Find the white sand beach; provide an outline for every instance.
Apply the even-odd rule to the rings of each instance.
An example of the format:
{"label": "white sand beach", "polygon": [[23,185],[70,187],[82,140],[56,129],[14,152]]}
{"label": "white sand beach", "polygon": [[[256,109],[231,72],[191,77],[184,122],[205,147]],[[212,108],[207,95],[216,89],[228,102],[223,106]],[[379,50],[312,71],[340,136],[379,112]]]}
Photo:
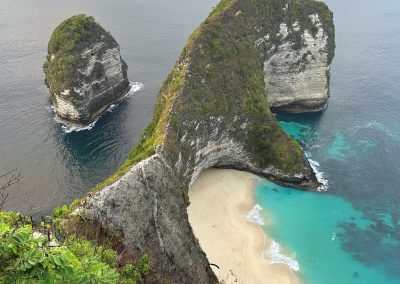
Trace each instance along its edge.
{"label": "white sand beach", "polygon": [[246,217],[248,212],[254,207],[252,192],[257,177],[249,173],[232,170],[218,169],[210,169],[203,173],[195,182],[189,190],[189,198],[191,203],[188,209],[189,220],[202,248],[206,254],[210,263],[218,265],[219,269],[212,266],[219,280],[225,283],[267,283],[272,284],[299,283],[298,279],[288,266],[280,264],[270,264],[262,258],[261,252],[269,249],[272,241],[262,230],[259,225],[249,222]]}

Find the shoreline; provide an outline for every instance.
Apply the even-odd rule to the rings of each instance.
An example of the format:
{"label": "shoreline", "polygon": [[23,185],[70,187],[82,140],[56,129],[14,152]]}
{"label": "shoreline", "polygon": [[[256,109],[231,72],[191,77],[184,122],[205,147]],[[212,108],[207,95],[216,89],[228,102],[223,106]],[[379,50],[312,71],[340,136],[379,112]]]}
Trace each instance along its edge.
{"label": "shoreline", "polygon": [[80,124],[73,121],[70,121],[64,118],[59,116],[56,111],[53,102],[50,102],[49,108],[55,117],[51,118],[57,123],[61,125],[63,132],[67,134],[74,132],[78,132],[93,129],[98,120],[105,114],[105,112],[111,111],[117,106],[119,102],[131,96],[135,93],[140,91],[144,88],[144,84],[137,82],[129,82],[128,86],[121,96],[111,102],[104,107],[99,111],[94,114],[94,118],[92,118],[88,124]]}
{"label": "shoreline", "polygon": [[287,265],[279,264],[271,264],[262,257],[263,252],[269,251],[273,240],[267,236],[259,225],[261,220],[257,220],[257,214],[253,214],[251,220],[247,214],[251,211],[257,211],[253,198],[252,191],[256,183],[257,176],[246,172],[223,169],[209,169],[200,175],[189,190],[190,205],[187,210],[190,223],[195,235],[198,240],[210,263],[219,266],[219,269],[213,265],[212,269],[220,281],[224,283],[263,283],[267,282],[271,284],[300,283],[299,279]]}

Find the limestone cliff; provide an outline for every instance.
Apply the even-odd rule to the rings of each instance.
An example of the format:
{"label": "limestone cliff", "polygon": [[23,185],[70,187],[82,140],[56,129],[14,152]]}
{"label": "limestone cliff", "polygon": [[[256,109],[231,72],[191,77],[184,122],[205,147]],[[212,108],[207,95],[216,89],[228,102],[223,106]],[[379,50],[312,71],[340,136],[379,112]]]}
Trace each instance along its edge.
{"label": "limestone cliff", "polygon": [[[257,27],[258,36],[255,45],[260,51],[264,67],[264,78],[268,95],[268,103],[273,110],[296,113],[301,112],[314,112],[323,110],[329,97],[330,64],[333,58],[335,49],[333,15],[323,2],[306,1],[274,1],[274,14],[262,18]],[[268,10],[264,8],[263,13],[268,14]],[[264,1],[264,5],[268,5],[268,1]]]}
{"label": "limestone cliff", "polygon": [[57,115],[63,119],[81,125],[89,124],[103,111],[109,107],[114,101],[126,94],[129,86],[127,75],[127,66],[120,56],[120,48],[115,39],[90,17],[83,15],[76,15],[64,21],[56,28],[51,37],[48,47],[48,55],[44,67],[46,80]]}
{"label": "limestone cliff", "polygon": [[[174,283],[217,283],[216,279],[191,229],[186,212],[188,188],[203,170],[212,167],[225,167],[249,171],[279,183],[306,189],[316,189],[320,185],[298,143],[283,131],[269,109],[266,93],[264,67],[265,58],[257,44],[261,32],[267,31],[269,26],[265,24],[261,30],[259,24],[271,21],[271,28],[281,24],[270,19],[288,0],[223,0],[193,34],[188,41],[174,68],[161,88],[153,119],[145,131],[141,141],[133,150],[120,170],[90,193],[73,212],[81,219],[99,224],[112,230],[120,236],[127,251],[139,254],[148,253],[159,278],[149,279],[155,282],[170,281]],[[321,9],[330,10],[323,4],[318,4],[316,9],[311,1],[289,1],[293,3],[308,3],[307,13],[314,14]]]}

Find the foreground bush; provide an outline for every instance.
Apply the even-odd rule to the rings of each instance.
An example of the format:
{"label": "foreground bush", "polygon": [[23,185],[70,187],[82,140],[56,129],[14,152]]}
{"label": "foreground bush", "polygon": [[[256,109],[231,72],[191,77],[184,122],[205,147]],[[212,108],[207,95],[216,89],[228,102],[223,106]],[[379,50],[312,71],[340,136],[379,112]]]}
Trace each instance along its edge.
{"label": "foreground bush", "polygon": [[141,257],[135,264],[128,263],[121,267],[117,268],[117,253],[112,249],[99,246],[88,240],[70,237],[61,244],[57,244],[54,240],[50,241],[50,237],[36,231],[32,227],[29,220],[15,213],[0,212],[0,283],[56,283],[87,284],[141,283],[149,272],[150,268],[148,256]]}

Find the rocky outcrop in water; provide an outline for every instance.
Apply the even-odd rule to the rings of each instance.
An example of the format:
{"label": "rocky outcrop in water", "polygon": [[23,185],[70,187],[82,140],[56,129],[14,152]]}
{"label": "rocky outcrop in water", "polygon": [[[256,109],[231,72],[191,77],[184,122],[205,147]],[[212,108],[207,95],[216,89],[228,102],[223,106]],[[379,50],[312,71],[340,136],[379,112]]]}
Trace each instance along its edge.
{"label": "rocky outcrop in water", "polygon": [[[265,84],[265,64],[266,56],[259,42],[260,34],[280,28],[282,20],[276,13],[288,8],[294,16],[308,17],[322,11],[329,12],[325,4],[311,1],[301,1],[238,0],[221,2],[189,39],[175,67],[162,86],[152,121],[146,129],[141,141],[131,152],[125,164],[114,175],[94,189],[75,211],[75,215],[110,229],[120,236],[127,251],[140,255],[146,252],[150,256],[154,270],[159,273],[149,282],[198,283],[216,283],[217,279],[210,268],[207,259],[193,233],[188,220],[186,209],[189,201],[187,197],[188,188],[201,172],[211,167],[230,168],[249,171],[279,183],[305,189],[317,189],[320,185],[299,144],[282,130],[269,108],[267,98],[269,91]],[[275,55],[280,52],[278,46]],[[287,53],[293,57],[298,55]]]}
{"label": "rocky outcrop in water", "polygon": [[272,109],[283,112],[314,112],[323,110],[327,103],[329,96],[330,65],[333,58],[335,49],[333,17],[331,12],[325,8],[324,3],[312,3],[314,8],[310,9],[310,2],[305,0],[303,4],[293,4],[289,3],[279,10],[276,10],[274,24],[268,19],[257,27],[259,34],[255,44],[261,51],[264,68],[265,81],[269,104]]}
{"label": "rocky outcrop in water", "polygon": [[57,115],[64,120],[81,125],[86,125],[93,121],[99,114],[105,110],[114,102],[126,94],[129,86],[127,75],[127,65],[121,58],[119,45],[112,36],[101,27],[93,18],[82,15],[77,15],[66,20],[57,27],[53,33],[48,46],[48,55],[44,67],[46,80]]}

